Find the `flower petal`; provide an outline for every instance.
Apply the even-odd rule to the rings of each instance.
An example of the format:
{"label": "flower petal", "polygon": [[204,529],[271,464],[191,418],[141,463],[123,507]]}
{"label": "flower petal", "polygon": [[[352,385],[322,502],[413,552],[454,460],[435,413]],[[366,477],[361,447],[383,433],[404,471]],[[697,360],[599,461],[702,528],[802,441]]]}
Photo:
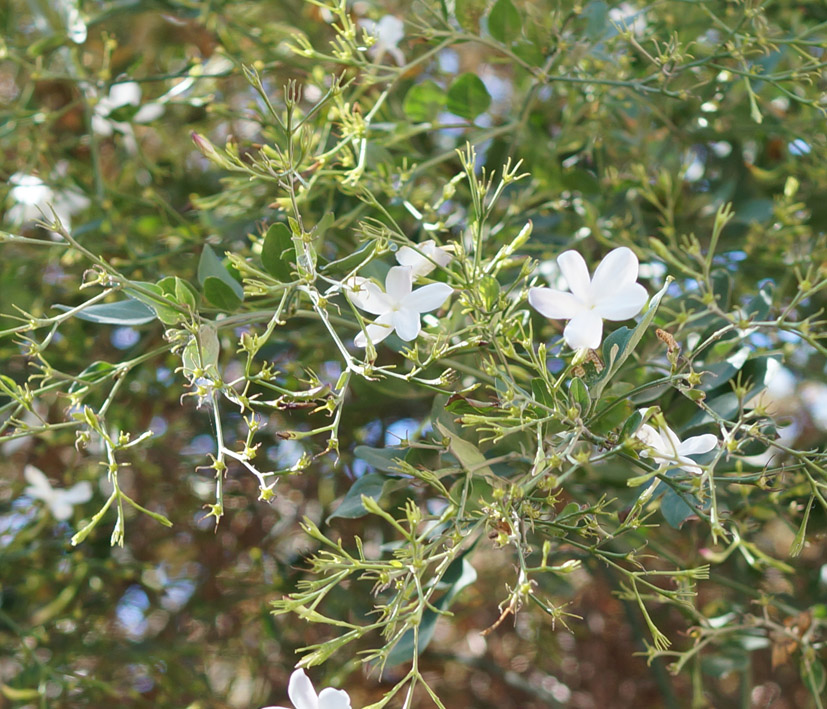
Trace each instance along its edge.
{"label": "flower petal", "polygon": [[692,455],[706,453],[717,447],[719,443],[719,439],[712,434],[702,434],[704,435],[695,436],[688,438],[679,445],[678,452],[681,456]]}
{"label": "flower petal", "polygon": [[91,484],[87,481],[81,481],[65,491],[60,491],[60,497],[66,502],[71,505],[84,503],[90,500],[93,492]]}
{"label": "flower petal", "polygon": [[695,475],[701,475],[703,471],[701,467],[691,459],[681,456],[678,459],[680,469]]}
{"label": "flower petal", "polygon": [[24,477],[31,485],[25,489],[25,493],[31,497],[38,499],[48,500],[54,496],[55,492],[45,474],[33,465],[26,465],[24,469]]}
{"label": "flower petal", "polygon": [[591,284],[588,269],[584,259],[579,252],[570,250],[560,254],[557,258],[557,262],[571,292],[583,303],[590,303]]}
{"label": "flower petal", "polygon": [[587,306],[572,293],[544,287],[535,287],[530,289],[528,297],[529,304],[542,315],[551,319],[572,319],[585,310]]}
{"label": "flower petal", "polygon": [[414,248],[406,246],[401,247],[396,253],[396,260],[400,265],[410,267],[414,279],[425,276],[435,269],[437,265],[444,267],[452,260],[452,255],[442,248],[437,246],[433,240],[427,240],[419,244]]}
{"label": "flower petal", "polygon": [[51,514],[57,521],[64,521],[70,518],[72,514],[73,506],[60,496],[56,497],[48,503]]}
{"label": "flower petal", "polygon": [[310,680],[305,673],[303,669],[298,669],[292,673],[288,686],[288,696],[296,709],[318,709],[318,697],[314,689]]}
{"label": "flower petal", "polygon": [[[393,312],[387,312],[380,316],[374,323],[367,325],[366,330],[369,337],[374,345],[378,344],[392,333],[394,328],[392,323],[393,317]],[[365,332],[359,332],[354,339],[354,344],[358,347],[366,347],[367,339],[366,341]]]}
{"label": "flower petal", "polygon": [[414,340],[419,334],[421,329],[420,316],[419,312],[413,309],[407,308],[403,308],[393,313],[393,325],[399,338],[407,342]]}
{"label": "flower petal", "polygon": [[643,424],[635,435],[648,448],[641,450],[640,454],[646,457],[653,457],[651,449],[658,451],[662,444],[660,435],[657,432],[650,424]]}
{"label": "flower petal", "polygon": [[444,283],[432,283],[419,288],[414,291],[407,296],[402,303],[402,308],[414,310],[419,313],[424,313],[440,308],[453,292],[453,288]]}
{"label": "flower petal", "polygon": [[595,310],[601,317],[611,321],[622,321],[636,316],[642,309],[648,298],[648,294],[645,288],[637,282],[623,286],[611,295],[600,299],[596,301]]}
{"label": "flower petal", "polygon": [[318,705],[319,709],[351,709],[351,701],[348,694],[343,690],[339,690],[331,688],[324,688],[319,695],[319,701]]}
{"label": "flower petal", "polygon": [[602,320],[598,314],[593,310],[585,310],[572,318],[564,330],[564,337],[567,344],[573,349],[587,348],[591,349],[595,349],[599,347],[601,342],[603,325]]}
{"label": "flower petal", "polygon": [[639,264],[638,259],[632,250],[626,247],[619,247],[608,253],[597,267],[591,280],[591,291],[596,302],[612,295],[625,286],[633,283],[637,280]]}
{"label": "flower petal", "polygon": [[141,95],[141,90],[138,82],[122,82],[112,86],[109,93],[109,99],[113,110],[122,106],[129,105],[139,106]]}
{"label": "flower petal", "polygon": [[391,309],[391,305],[385,293],[371,280],[358,276],[354,276],[345,281],[345,287],[349,298],[355,306],[372,314],[379,315],[387,312]]}
{"label": "flower petal", "polygon": [[406,266],[397,266],[389,269],[388,273],[386,277],[385,288],[389,301],[396,303],[400,302],[411,293],[413,277],[411,268]]}

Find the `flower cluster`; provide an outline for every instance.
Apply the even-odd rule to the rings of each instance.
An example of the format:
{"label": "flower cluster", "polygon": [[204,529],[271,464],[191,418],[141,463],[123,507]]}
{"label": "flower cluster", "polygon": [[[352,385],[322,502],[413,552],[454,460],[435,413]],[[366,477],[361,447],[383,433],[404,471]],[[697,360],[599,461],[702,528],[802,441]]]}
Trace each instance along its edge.
{"label": "flower cluster", "polygon": [[53,488],[45,474],[33,465],[27,465],[24,470],[24,476],[30,485],[24,490],[25,494],[34,499],[41,499],[46,505],[54,518],[59,521],[64,521],[71,517],[74,505],[89,501],[92,496],[92,487],[88,481],[79,482],[67,490]]}
{"label": "flower cluster", "polygon": [[364,277],[352,276],[345,284],[347,294],[353,304],[364,311],[378,316],[374,322],[366,327],[366,332],[359,333],[354,340],[357,347],[366,347],[368,336],[373,344],[379,343],[394,331],[401,340],[408,342],[413,341],[421,331],[420,315],[442,306],[454,290],[445,283],[431,283],[413,291],[413,281],[428,274],[438,265],[445,267],[450,261],[452,256],[429,240],[420,245],[419,250],[403,246],[397,253],[397,260],[401,265],[390,268],[386,277],[384,291],[374,282]]}
{"label": "flower cluster", "polygon": [[717,447],[719,442],[718,438],[711,434],[704,434],[690,437],[683,441],[674,432],[665,422],[661,422],[657,428],[645,423],[639,429],[635,436],[646,446],[641,452],[642,456],[650,458],[659,464],[672,464],[689,473],[699,475],[703,472],[700,466],[688,456],[706,453]]}

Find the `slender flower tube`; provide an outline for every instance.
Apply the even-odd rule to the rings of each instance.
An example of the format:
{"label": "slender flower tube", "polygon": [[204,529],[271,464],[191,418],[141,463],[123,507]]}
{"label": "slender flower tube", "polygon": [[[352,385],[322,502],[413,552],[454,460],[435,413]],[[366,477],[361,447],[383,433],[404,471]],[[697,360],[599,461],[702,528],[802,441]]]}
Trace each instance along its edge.
{"label": "slender flower tube", "polygon": [[570,250],[563,253],[556,260],[571,292],[542,287],[530,288],[528,300],[531,306],[547,318],[570,320],[564,330],[564,339],[571,349],[597,349],[602,341],[603,320],[618,321],[626,320],[638,314],[646,302],[648,295],[644,287],[636,282],[638,274],[638,259],[628,247],[621,247],[611,251],[600,263],[591,278],[585,261],[578,252]]}
{"label": "slender flower tube", "polygon": [[[402,341],[410,342],[418,336],[421,330],[420,314],[440,308],[454,290],[445,283],[432,283],[412,291],[413,272],[411,268],[406,266],[391,267],[387,274],[384,292],[374,283],[368,279],[357,276],[352,277],[345,283],[349,298],[359,308],[377,316],[376,320],[366,328],[367,334],[375,345],[395,331]],[[363,331],[356,336],[354,341],[357,347],[365,347],[367,340]]]}
{"label": "slender flower tube", "polygon": [[[303,669],[298,669],[292,673],[288,686],[288,696],[295,709],[351,709],[351,701],[346,691],[329,688],[325,688],[317,695],[313,686]],[[288,707],[270,706],[262,709],[289,709]]]}

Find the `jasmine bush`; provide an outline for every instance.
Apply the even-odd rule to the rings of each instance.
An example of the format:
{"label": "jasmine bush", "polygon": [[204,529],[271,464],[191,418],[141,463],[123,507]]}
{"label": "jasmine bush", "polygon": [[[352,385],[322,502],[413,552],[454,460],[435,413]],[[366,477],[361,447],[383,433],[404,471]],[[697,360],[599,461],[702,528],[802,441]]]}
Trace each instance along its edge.
{"label": "jasmine bush", "polygon": [[[820,7],[783,2],[435,2],[166,2],[160,7],[66,0],[6,8],[0,68],[6,188],[0,329],[0,644],[0,694],[16,706],[96,706],[115,696],[124,706],[260,706],[289,696],[295,707],[394,706],[823,706],[825,623],[825,303],[824,22]],[[348,689],[316,692],[296,663]]]}

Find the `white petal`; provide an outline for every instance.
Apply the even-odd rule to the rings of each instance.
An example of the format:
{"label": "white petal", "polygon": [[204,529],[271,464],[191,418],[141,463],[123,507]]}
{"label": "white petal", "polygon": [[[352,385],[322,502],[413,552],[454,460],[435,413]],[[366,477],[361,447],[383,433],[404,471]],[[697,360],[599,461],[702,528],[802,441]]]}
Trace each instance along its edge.
{"label": "white petal", "polygon": [[45,499],[54,495],[54,491],[52,487],[44,473],[33,465],[26,465],[24,469],[24,478],[29,482],[31,487],[27,488],[26,494],[39,499]]}
{"label": "white petal", "polygon": [[614,294],[624,286],[634,283],[637,279],[639,264],[636,255],[628,247],[619,247],[608,253],[597,267],[591,282],[592,293],[596,302]]}
{"label": "white petal", "polygon": [[[374,323],[367,325],[366,329],[369,337],[374,345],[380,342],[390,335],[393,331],[393,327],[392,323],[393,317],[393,313],[389,312],[380,316]],[[364,332],[359,332],[354,339],[354,344],[358,347],[366,347],[367,340]]]}
{"label": "white petal", "polygon": [[51,513],[56,520],[61,521],[71,518],[73,506],[61,497],[58,497],[50,502],[49,506]]}
{"label": "white petal", "polygon": [[685,457],[679,457],[678,460],[680,464],[679,467],[683,470],[692,474],[701,475],[703,471],[701,467],[696,463],[690,459]]}
{"label": "white petal", "polygon": [[346,281],[345,286],[349,298],[355,306],[365,311],[376,315],[380,315],[389,311],[391,306],[385,294],[373,281],[359,276],[354,276]]}
{"label": "white petal", "polygon": [[110,91],[109,98],[113,109],[127,105],[132,105],[136,106],[140,103],[141,91],[139,84],[136,82],[125,82],[113,85]]}
{"label": "white petal", "polygon": [[397,334],[403,341],[409,342],[415,339],[420,333],[421,327],[419,312],[415,310],[407,308],[403,308],[393,313],[393,324]]}
{"label": "white petal", "polygon": [[107,119],[96,113],[96,114],[92,116],[92,128],[94,133],[106,137],[110,136],[112,134],[113,130],[111,122]]}
{"label": "white petal", "polygon": [[571,293],[543,287],[535,287],[530,289],[528,299],[529,304],[536,310],[544,316],[551,319],[571,319],[575,317],[586,309],[586,305]]}
{"label": "white petal", "polygon": [[394,303],[398,303],[411,293],[413,276],[411,268],[404,266],[398,266],[390,268],[386,277],[385,288],[389,300]]}
{"label": "white petal", "polygon": [[667,426],[665,427],[661,427],[659,431],[662,441],[661,451],[671,459],[676,459],[679,457],[679,453],[681,446],[681,442],[679,438],[672,429]]}
{"label": "white petal", "polygon": [[578,299],[584,303],[590,303],[590,279],[587,266],[581,254],[576,251],[570,250],[560,254],[557,258],[557,262],[570,290]]}
{"label": "white petal", "polygon": [[402,308],[414,310],[419,313],[429,312],[442,306],[453,292],[453,288],[444,283],[432,283],[417,289],[408,295],[402,303]]}
{"label": "white petal", "polygon": [[681,443],[678,449],[678,453],[682,456],[706,453],[717,447],[719,443],[719,439],[712,434],[702,434],[704,435],[694,436],[687,439]]}
{"label": "white petal", "polygon": [[[654,428],[648,424],[643,424],[637,432],[636,437],[647,446],[655,451],[659,450],[662,443],[660,436]],[[641,451],[641,455],[648,457],[652,457],[651,451],[645,449]]]}
{"label": "white petal", "polygon": [[596,301],[595,308],[602,318],[612,321],[622,321],[636,316],[642,309],[648,298],[648,294],[645,288],[636,282],[624,286],[608,297],[603,297]]}
{"label": "white petal", "polygon": [[385,15],[375,27],[375,31],[377,38],[387,45],[394,47],[404,38],[404,22],[394,15]]}
{"label": "white petal", "polygon": [[92,485],[87,481],[81,481],[65,491],[61,491],[60,494],[61,499],[70,504],[80,504],[89,501],[92,497]]}
{"label": "white petal", "polygon": [[435,244],[434,240],[428,240],[419,244],[414,248],[403,246],[396,252],[396,259],[399,265],[411,267],[414,279],[425,276],[431,272],[438,265],[444,267],[452,260],[451,254]]}
{"label": "white petal", "polygon": [[573,349],[587,348],[592,349],[597,349],[600,345],[602,334],[603,325],[602,320],[593,310],[585,310],[570,320],[564,331],[564,337],[567,344]]}
{"label": "white petal", "polygon": [[298,669],[292,673],[288,686],[288,696],[296,709],[318,709],[318,697],[314,689],[310,680],[305,673],[303,669]]}
{"label": "white petal", "polygon": [[340,690],[329,688],[324,688],[319,695],[319,701],[318,705],[319,709],[351,709],[351,701],[348,695],[344,690]]}
{"label": "white petal", "polygon": [[158,103],[152,102],[144,105],[138,110],[132,120],[138,123],[145,123],[150,122],[160,117],[164,112],[164,106]]}

